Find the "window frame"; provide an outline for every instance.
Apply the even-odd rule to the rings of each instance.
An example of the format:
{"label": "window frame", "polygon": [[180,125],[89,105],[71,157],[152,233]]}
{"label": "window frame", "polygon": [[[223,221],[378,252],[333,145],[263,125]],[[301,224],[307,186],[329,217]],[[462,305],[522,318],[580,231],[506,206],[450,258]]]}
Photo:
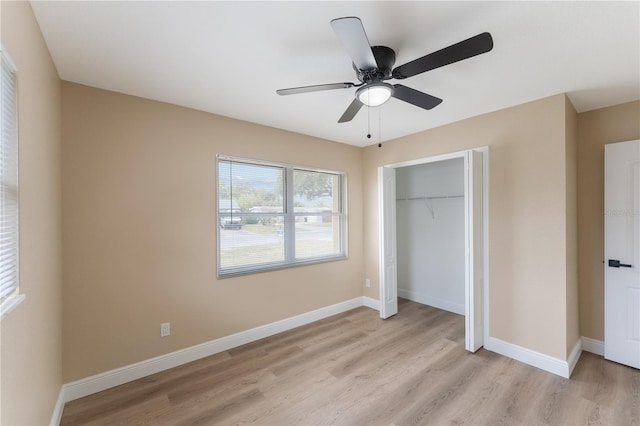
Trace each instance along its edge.
{"label": "window frame", "polygon": [[[315,264],[344,260],[348,259],[347,248],[347,176],[345,172],[284,163],[260,160],[219,154],[216,158],[216,213],[215,218],[216,222],[217,258],[217,277],[221,279]],[[249,212],[234,213],[242,218],[254,216],[277,217],[283,217],[284,233],[284,260],[232,267],[222,268],[221,263],[221,234],[220,225],[223,214],[220,213],[220,196],[219,192],[220,178],[220,162],[243,163],[249,165],[283,168],[283,212],[274,213],[268,212],[253,213]],[[294,171],[300,171],[331,174],[338,176],[338,211],[331,211],[332,217],[338,217],[339,252],[334,254],[300,258],[295,258],[296,231],[295,233],[296,217],[312,215],[295,211],[294,200],[294,186],[293,177]]]}
{"label": "window frame", "polygon": [[[17,68],[11,58],[7,53],[3,46],[0,45],[0,78],[4,78],[7,71],[13,90],[13,95],[12,106],[14,110],[9,113],[15,121],[11,124],[14,129],[12,140],[7,140],[4,136],[4,131],[2,132],[3,136],[0,142],[0,149],[5,150],[5,144],[11,144],[9,151],[14,153],[11,159],[14,169],[11,177],[15,184],[15,197],[13,197],[15,201],[15,221],[13,226],[15,229],[15,235],[10,241],[15,247],[11,254],[7,255],[0,259],[0,270],[7,272],[11,267],[7,267],[3,262],[10,261],[15,262],[15,272],[10,274],[15,278],[8,288],[12,290],[4,298],[0,300],[0,319],[2,319],[26,298],[26,294],[20,294],[19,244],[20,240],[19,199],[19,136],[18,75]],[[0,164],[0,192],[4,193],[6,183],[4,182],[6,170]],[[4,128],[5,113],[3,106],[0,119]],[[5,220],[0,217],[0,223]],[[4,96],[4,93],[0,93],[0,96]]]}

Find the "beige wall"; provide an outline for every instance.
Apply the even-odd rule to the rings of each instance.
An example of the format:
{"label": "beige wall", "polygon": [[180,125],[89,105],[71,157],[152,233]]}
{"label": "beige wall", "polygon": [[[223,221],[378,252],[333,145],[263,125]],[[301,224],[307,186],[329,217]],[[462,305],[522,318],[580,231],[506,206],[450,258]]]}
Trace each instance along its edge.
{"label": "beige wall", "polygon": [[365,276],[372,279],[372,288],[364,290],[367,296],[378,298],[378,253],[377,168],[382,165],[483,146],[490,147],[489,251],[490,261],[490,332],[493,337],[561,359],[567,358],[567,278],[568,270],[577,266],[569,264],[567,241],[568,226],[567,199],[567,155],[565,114],[567,107],[564,94],[473,118],[385,143],[381,148],[372,145],[364,150]]}
{"label": "beige wall", "polygon": [[[171,105],[63,82],[63,152],[64,310],[64,381],[68,382],[356,297],[362,296],[362,188],[361,149]],[[347,173],[348,192],[349,260],[340,261],[220,280],[216,279],[216,154],[231,155],[339,170]],[[171,321],[171,336],[160,339],[159,324]]]}
{"label": "beige wall", "polygon": [[578,222],[580,305],[580,330],[582,335],[597,340],[604,340],[604,190],[604,144],[640,139],[640,102],[636,101],[624,104],[578,114],[578,168]]}
{"label": "beige wall", "polygon": [[26,300],[1,321],[1,406],[0,423],[4,425],[40,425],[49,423],[62,382],[61,313],[61,203],[60,163],[60,82],[28,2],[1,1],[1,26],[2,44],[14,61],[18,70],[20,218],[20,292],[26,294]]}

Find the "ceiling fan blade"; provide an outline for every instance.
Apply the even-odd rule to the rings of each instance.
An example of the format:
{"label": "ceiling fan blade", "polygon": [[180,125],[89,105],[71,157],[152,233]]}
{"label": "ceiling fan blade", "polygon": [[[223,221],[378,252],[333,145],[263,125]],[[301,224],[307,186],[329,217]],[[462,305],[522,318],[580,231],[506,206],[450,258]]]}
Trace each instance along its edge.
{"label": "ceiling fan blade", "polygon": [[338,121],[338,123],[342,123],[347,122],[352,120],[361,108],[363,105],[356,97],[352,102],[343,114]]}
{"label": "ceiling fan blade", "polygon": [[320,91],[337,89],[350,88],[354,86],[354,83],[346,82],[342,83],[338,83],[317,85],[298,87],[292,88],[280,89],[276,91],[277,94],[282,96],[287,95],[303,93]]}
{"label": "ceiling fan blade", "polygon": [[377,68],[377,63],[372,51],[362,23],[360,19],[356,17],[344,17],[335,19],[330,22],[335,33],[343,44],[356,67],[360,70],[369,70]]}
{"label": "ceiling fan blade", "polygon": [[443,100],[400,84],[396,84],[394,87],[393,97],[409,103],[427,110],[429,110],[440,104]]}
{"label": "ceiling fan blade", "polygon": [[403,79],[456,62],[484,53],[489,52],[493,47],[493,40],[490,33],[485,32],[422,57],[394,68],[392,75],[394,79]]}

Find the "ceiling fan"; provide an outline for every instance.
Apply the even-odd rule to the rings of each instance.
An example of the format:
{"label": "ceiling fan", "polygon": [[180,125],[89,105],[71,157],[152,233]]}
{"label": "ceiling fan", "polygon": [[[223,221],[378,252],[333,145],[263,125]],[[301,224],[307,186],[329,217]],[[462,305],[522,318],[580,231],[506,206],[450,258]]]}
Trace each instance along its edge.
{"label": "ceiling fan", "polygon": [[383,104],[391,97],[404,101],[427,110],[431,109],[440,104],[443,100],[400,84],[389,84],[384,81],[392,79],[403,79],[488,52],[493,48],[493,38],[487,31],[394,68],[396,54],[393,49],[385,46],[370,46],[365,30],[360,19],[356,17],[344,17],[331,20],[331,26],[351,57],[359,84],[348,82],[280,89],[276,91],[279,95],[287,95],[310,92],[357,87],[354,99],[340,118],[337,123],[350,122],[364,105],[375,107]]}

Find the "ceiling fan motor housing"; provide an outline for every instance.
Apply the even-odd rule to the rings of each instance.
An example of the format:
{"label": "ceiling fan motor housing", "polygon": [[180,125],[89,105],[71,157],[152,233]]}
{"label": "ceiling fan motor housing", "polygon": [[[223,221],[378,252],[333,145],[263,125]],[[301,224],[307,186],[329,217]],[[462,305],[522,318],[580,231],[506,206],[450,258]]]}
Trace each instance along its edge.
{"label": "ceiling fan motor housing", "polygon": [[386,80],[394,79],[401,80],[491,51],[493,47],[493,40],[490,33],[485,32],[426,55],[394,68],[396,57],[394,50],[385,46],[377,46],[371,47],[361,21],[358,17],[348,16],[331,20],[330,24],[352,60],[352,65],[360,84],[348,82],[298,87],[277,90],[278,95],[283,95],[357,87],[354,99],[340,118],[338,124],[351,121],[364,104],[369,107],[382,105],[391,97],[424,109],[429,110],[442,103],[442,99],[400,84],[387,84]]}
{"label": "ceiling fan motor housing", "polygon": [[367,70],[359,70],[354,63],[353,65],[355,72],[356,70],[358,80],[366,84],[377,82],[390,79],[395,62],[396,56],[394,50],[385,46],[373,46],[371,49],[376,60],[378,68]]}

